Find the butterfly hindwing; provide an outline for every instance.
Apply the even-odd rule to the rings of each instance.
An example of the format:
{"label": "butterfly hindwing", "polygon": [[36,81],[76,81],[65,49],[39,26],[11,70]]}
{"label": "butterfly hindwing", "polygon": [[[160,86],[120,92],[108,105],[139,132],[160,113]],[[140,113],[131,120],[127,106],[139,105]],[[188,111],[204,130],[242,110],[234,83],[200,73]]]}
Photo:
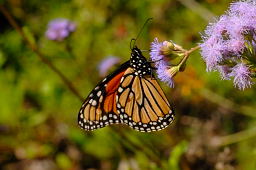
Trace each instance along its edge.
{"label": "butterfly hindwing", "polygon": [[167,99],[158,83],[154,77],[148,75],[142,77],[138,76],[134,76],[134,69],[128,68],[124,74],[118,89],[117,98],[117,111],[120,115],[121,121],[134,129],[138,131],[145,132],[160,130],[165,128],[174,120],[174,115],[171,107]]}

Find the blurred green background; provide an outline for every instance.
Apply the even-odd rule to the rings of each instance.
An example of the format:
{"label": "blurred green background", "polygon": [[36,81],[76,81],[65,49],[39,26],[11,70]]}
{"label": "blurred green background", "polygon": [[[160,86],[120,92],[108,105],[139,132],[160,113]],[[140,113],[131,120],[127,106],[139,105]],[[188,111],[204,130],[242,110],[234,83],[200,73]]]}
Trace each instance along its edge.
{"label": "blurred green background", "polygon": [[[164,84],[160,83],[167,96],[173,105],[176,113],[176,119],[169,127],[162,131],[150,133],[143,133],[137,132],[123,125],[117,125],[112,128],[108,127],[91,132],[86,132],[80,129],[77,124],[77,115],[82,102],[70,91],[57,74],[39,59],[36,53],[31,50],[19,34],[9,23],[5,16],[0,12],[0,169],[7,170],[48,170],[63,169],[67,170],[98,169],[106,170],[110,169],[127,170],[150,169],[154,170],[167,169],[176,170],[181,169],[188,170],[192,169],[201,170],[209,169],[228,170],[238,169],[247,170],[256,169],[256,112],[255,87],[244,91],[240,91],[234,88],[231,81],[221,81],[218,74],[214,72],[209,73],[205,72],[205,65],[198,51],[192,54],[187,64],[186,70],[175,77],[175,88],[171,89]],[[130,40],[137,35],[146,19],[150,17],[154,18],[152,22],[148,24],[137,42],[139,48],[147,50],[154,38],[158,37],[160,41],[171,40],[187,49],[195,46],[201,41],[200,36],[210,20],[214,21],[212,17],[221,15],[229,7],[230,0],[138,0],[104,0],[100,1],[88,0],[54,0],[43,1],[31,0],[10,0],[1,2],[2,7],[11,14],[30,40],[37,46],[42,55],[48,59],[70,80],[81,95],[85,98],[91,90],[101,78],[98,74],[98,64],[107,56],[112,55],[120,57],[123,63],[130,58]],[[62,42],[49,41],[45,36],[48,22],[56,18],[66,18],[76,23],[77,29],[69,38]],[[143,52],[147,58],[149,53]]]}

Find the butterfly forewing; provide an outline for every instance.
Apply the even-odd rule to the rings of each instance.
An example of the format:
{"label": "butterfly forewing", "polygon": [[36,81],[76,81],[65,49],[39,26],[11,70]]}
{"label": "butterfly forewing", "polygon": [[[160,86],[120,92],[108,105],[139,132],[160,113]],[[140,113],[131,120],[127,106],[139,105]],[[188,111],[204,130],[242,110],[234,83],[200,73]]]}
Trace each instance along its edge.
{"label": "butterfly forewing", "polygon": [[119,113],[117,113],[116,104],[116,97],[118,86],[119,88],[120,81],[124,73],[128,67],[130,62],[126,62],[117,70],[112,74],[107,77],[96,86],[88,96],[85,100],[79,112],[78,117],[78,123],[80,127],[86,130],[95,130],[95,129],[104,127],[110,124],[116,123],[120,123],[120,120]]}
{"label": "butterfly forewing", "polygon": [[128,68],[124,74],[119,89],[117,95],[117,111],[120,115],[121,121],[122,122],[128,125],[134,129],[143,132],[147,132],[159,130],[166,128],[174,119],[174,115],[171,107],[168,101],[161,88],[155,79],[149,75],[141,77],[137,76],[132,77],[135,71],[131,68]]}

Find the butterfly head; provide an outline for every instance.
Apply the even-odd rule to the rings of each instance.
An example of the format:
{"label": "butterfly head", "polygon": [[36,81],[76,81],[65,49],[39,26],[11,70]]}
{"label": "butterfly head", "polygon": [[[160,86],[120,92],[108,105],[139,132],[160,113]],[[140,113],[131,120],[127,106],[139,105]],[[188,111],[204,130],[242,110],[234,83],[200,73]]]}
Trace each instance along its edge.
{"label": "butterfly head", "polygon": [[136,46],[135,45],[132,49],[130,60],[130,64],[133,69],[135,70],[135,74],[141,77],[147,75],[151,75],[152,73],[152,68],[150,64],[147,60],[143,55],[140,49]]}

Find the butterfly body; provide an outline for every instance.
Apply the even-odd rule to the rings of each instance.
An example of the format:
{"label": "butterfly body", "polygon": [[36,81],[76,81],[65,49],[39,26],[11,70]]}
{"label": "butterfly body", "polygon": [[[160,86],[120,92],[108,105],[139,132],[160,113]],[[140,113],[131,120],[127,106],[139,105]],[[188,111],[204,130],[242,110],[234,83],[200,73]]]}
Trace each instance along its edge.
{"label": "butterfly body", "polygon": [[132,67],[135,71],[135,75],[137,75],[141,77],[144,75],[152,75],[152,68],[150,64],[142,54],[140,50],[135,46],[132,50],[130,61],[131,68]]}
{"label": "butterfly body", "polygon": [[150,64],[142,54],[140,50],[135,46],[132,50],[130,60],[126,62],[118,69],[100,82],[85,100],[78,114],[78,123],[82,129],[89,130],[93,130],[104,127],[111,124],[118,124],[120,123],[125,124],[138,131],[145,132],[149,132],[164,129],[173,121],[174,117],[173,111],[167,99],[152,73],[152,68]]}

